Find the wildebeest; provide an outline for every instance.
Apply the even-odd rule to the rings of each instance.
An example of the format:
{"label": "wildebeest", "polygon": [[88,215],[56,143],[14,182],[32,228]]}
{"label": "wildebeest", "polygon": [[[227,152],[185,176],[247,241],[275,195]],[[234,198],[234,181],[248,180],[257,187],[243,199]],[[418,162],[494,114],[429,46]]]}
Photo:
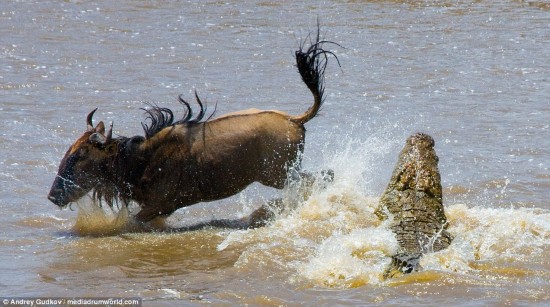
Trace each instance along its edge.
{"label": "wildebeest", "polygon": [[112,205],[116,203],[127,205],[131,201],[135,201],[142,208],[136,216],[137,221],[147,222],[156,217],[169,215],[177,209],[205,201],[219,200],[236,194],[254,182],[279,189],[283,188],[289,177],[289,168],[293,165],[299,165],[300,154],[303,150],[305,135],[304,124],[316,116],[324,100],[324,73],[330,56],[337,58],[334,53],[323,49],[323,45],[334,42],[320,40],[319,28],[316,35],[309,38],[310,47],[304,48],[309,39],[304,40],[295,53],[296,65],[303,81],[312,93],[314,100],[313,104],[304,114],[293,116],[281,111],[265,111],[254,109],[231,113],[214,119],[204,119],[206,111],[195,91],[195,97],[201,111],[194,117],[191,106],[179,96],[180,101],[186,108],[185,116],[176,122],[170,109],[153,106],[147,112],[146,123],[142,123],[145,136],[123,137],[112,137],[112,124],[106,133],[104,122],[99,122],[94,128],[92,120],[95,110],[87,115],[87,129],[67,151],[60,164],[59,169],[48,196],[49,200],[62,208],[90,193],[94,200]]}

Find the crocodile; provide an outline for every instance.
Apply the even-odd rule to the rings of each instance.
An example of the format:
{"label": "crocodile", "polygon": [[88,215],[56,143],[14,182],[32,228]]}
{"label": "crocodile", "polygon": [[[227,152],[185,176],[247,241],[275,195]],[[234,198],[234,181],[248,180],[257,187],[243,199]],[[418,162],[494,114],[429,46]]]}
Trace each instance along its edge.
{"label": "crocodile", "polygon": [[397,252],[392,256],[392,263],[384,274],[385,278],[397,277],[420,269],[419,260],[423,254],[442,250],[449,246],[453,238],[446,230],[448,225],[442,201],[442,192],[441,179],[438,167],[439,160],[434,148],[435,143],[432,137],[423,133],[416,133],[408,138],[404,147],[400,153],[396,166],[393,171],[391,179],[380,199],[375,214],[382,220],[390,219],[390,227],[395,235],[398,242]]}

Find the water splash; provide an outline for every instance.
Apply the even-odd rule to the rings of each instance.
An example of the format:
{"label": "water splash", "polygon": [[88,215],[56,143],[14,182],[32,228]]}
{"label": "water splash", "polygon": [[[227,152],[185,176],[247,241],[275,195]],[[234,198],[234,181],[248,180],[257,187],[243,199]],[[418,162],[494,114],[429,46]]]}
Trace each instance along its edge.
{"label": "water splash", "polygon": [[[397,280],[388,281],[383,279],[383,274],[397,248],[397,242],[389,227],[390,220],[381,222],[374,213],[378,205],[378,197],[373,186],[390,178],[381,178],[380,169],[389,167],[385,164],[386,156],[397,146],[379,135],[363,141],[348,139],[332,142],[323,149],[321,162],[316,167],[335,170],[334,181],[328,185],[318,179],[306,196],[299,189],[300,185],[294,185],[282,192],[283,198],[277,202],[279,210],[275,219],[265,227],[247,230],[219,230],[218,235],[222,237],[214,253],[230,252],[238,255],[233,266],[238,270],[278,278],[307,287],[344,288],[383,284],[394,285],[418,282],[416,278],[405,276]],[[421,271],[416,276],[423,280],[434,280],[445,274],[461,274],[467,282],[478,281],[488,274],[496,274],[500,278],[529,270],[527,275],[548,276],[545,268],[529,267],[529,263],[545,262],[550,248],[550,211],[544,209],[522,208],[487,208],[491,205],[485,203],[477,205],[446,204],[445,209],[449,226],[448,230],[455,238],[448,248],[439,252],[426,254],[420,260]],[[111,235],[126,232],[140,232],[148,229],[132,221],[130,212],[125,208],[113,212],[93,204],[79,204],[78,218],[73,230],[80,235]],[[236,200],[247,210],[258,205],[256,197],[241,196]],[[165,225],[156,229],[170,230]],[[264,201],[263,195],[257,195]]]}
{"label": "water splash", "polygon": [[107,206],[101,206],[95,202],[89,202],[86,200],[77,201],[78,212],[76,221],[72,229],[73,233],[79,236],[110,236],[130,232],[141,232],[155,230],[161,230],[166,229],[163,219],[158,219],[151,223],[147,224],[140,223],[133,219],[131,212],[133,208],[122,205],[118,208],[111,208]]}
{"label": "water splash", "polygon": [[[240,256],[234,266],[242,270],[279,272],[292,282],[313,287],[346,288],[372,284],[391,284],[397,282],[383,280],[383,274],[397,248],[397,242],[389,227],[389,221],[380,222],[373,212],[378,205],[378,198],[369,194],[372,178],[376,178],[377,163],[386,153],[389,146],[376,137],[365,142],[350,141],[337,152],[326,155],[322,166],[334,169],[335,181],[327,187],[314,186],[310,197],[305,200],[290,198],[282,199],[283,206],[292,206],[294,210],[280,214],[268,227],[228,233],[224,241],[218,245],[218,250],[233,249],[240,251]],[[440,278],[441,274],[463,274],[465,282],[472,280],[479,282],[490,270],[502,275],[519,273],[521,265],[509,270],[506,263],[542,261],[550,248],[550,211],[542,209],[521,208],[497,209],[461,204],[446,204],[446,214],[449,225],[448,231],[456,238],[446,250],[424,255],[420,261],[422,272],[418,273],[428,280]],[[400,279],[402,283],[413,283],[419,280],[405,276]],[[546,274],[539,272],[534,275]]]}

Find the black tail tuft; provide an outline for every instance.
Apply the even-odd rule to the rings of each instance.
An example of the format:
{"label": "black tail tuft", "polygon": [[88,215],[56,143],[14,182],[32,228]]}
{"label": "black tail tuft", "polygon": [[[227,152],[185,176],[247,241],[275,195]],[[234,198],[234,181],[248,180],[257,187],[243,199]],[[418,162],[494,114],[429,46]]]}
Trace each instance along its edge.
{"label": "black tail tuft", "polygon": [[[329,56],[333,56],[336,60],[339,66],[341,66],[337,56],[333,52],[323,49],[323,44],[333,44],[342,47],[342,46],[334,42],[320,39],[320,26],[318,25],[317,34],[312,38],[311,34],[306,37],[301,43],[299,49],[295,53],[296,61],[296,65],[303,81],[312,93],[315,100],[314,105],[303,116],[299,118],[301,122],[306,122],[315,116],[324,100],[324,75],[328,62]],[[305,45],[309,41],[310,46],[306,48]]]}

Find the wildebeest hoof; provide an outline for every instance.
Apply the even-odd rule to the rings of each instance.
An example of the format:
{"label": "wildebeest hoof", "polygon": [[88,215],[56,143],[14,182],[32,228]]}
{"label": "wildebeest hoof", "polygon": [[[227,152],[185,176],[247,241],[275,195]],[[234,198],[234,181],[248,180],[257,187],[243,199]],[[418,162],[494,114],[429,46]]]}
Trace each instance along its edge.
{"label": "wildebeest hoof", "polygon": [[334,171],[331,169],[321,170],[321,178],[323,181],[324,182],[329,183],[333,182],[334,178]]}
{"label": "wildebeest hoof", "polygon": [[249,226],[245,228],[257,228],[266,226],[268,222],[274,219],[275,215],[273,211],[273,210],[264,205],[252,212],[250,216],[246,218],[247,226]]}

